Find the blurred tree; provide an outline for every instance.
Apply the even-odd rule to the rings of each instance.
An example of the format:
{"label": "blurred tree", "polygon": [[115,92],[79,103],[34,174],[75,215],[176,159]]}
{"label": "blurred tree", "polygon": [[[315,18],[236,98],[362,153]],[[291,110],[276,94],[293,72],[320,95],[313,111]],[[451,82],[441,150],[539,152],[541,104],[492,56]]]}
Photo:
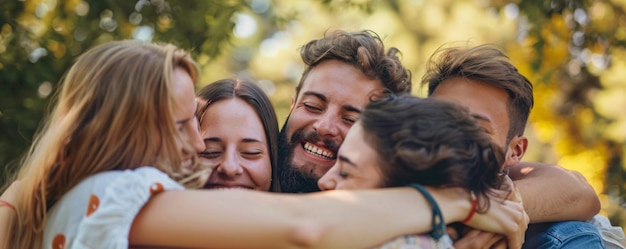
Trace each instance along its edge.
{"label": "blurred tree", "polygon": [[626,144],[623,107],[618,106],[618,111],[606,111],[608,105],[602,103],[610,102],[609,107],[614,109],[617,102],[625,97],[623,93],[626,86],[623,81],[613,82],[607,79],[603,80],[601,76],[606,75],[613,61],[624,60],[623,53],[626,47],[626,19],[623,0],[560,0],[540,1],[524,0],[510,1],[492,0],[491,5],[497,8],[505,15],[514,15],[518,23],[517,39],[507,45],[507,50],[515,61],[535,83],[536,103],[530,122],[536,132],[542,148],[554,153],[560,165],[583,173],[602,198],[605,211],[616,224],[626,224],[626,217],[623,209],[625,204],[626,192],[624,181],[626,177],[626,162],[623,157]]}
{"label": "blurred tree", "polygon": [[5,179],[8,172],[16,166],[20,157],[28,147],[61,77],[64,71],[71,65],[73,58],[94,45],[109,41],[123,39],[135,39],[171,42],[192,51],[196,57],[198,53],[211,58],[220,54],[222,48],[228,45],[233,34],[233,15],[248,8],[247,1],[223,1],[219,0],[201,1],[169,0],[110,1],[90,0],[86,1],[76,0],[59,1],[53,0],[29,0],[27,1],[0,1],[0,168],[0,186]]}
{"label": "blurred tree", "polygon": [[[602,198],[604,213],[609,215],[614,224],[626,225],[626,183],[626,162],[624,155],[626,148],[626,114],[623,110],[626,105],[626,84],[621,77],[608,78],[608,71],[614,62],[626,60],[626,18],[625,11],[626,1],[620,0],[491,0],[487,1],[474,1],[474,5],[480,5],[483,9],[482,15],[489,16],[495,12],[502,19],[510,19],[516,21],[517,31],[515,37],[490,37],[487,42],[501,44],[519,69],[534,83],[536,104],[529,123],[530,133],[535,133],[538,143],[530,146],[537,158],[526,157],[527,160],[554,161],[559,165],[582,173]],[[426,4],[419,5],[422,9],[413,8],[409,5],[425,1],[354,1],[354,6],[366,11],[383,7],[395,13],[403,27],[412,34],[416,43],[425,44],[432,40],[446,31],[439,27],[433,31],[428,28],[429,22],[438,22],[437,17],[422,23],[419,19],[428,16]],[[457,7],[463,3],[444,0],[438,6],[445,15],[442,19],[451,19],[460,14],[455,10],[462,9],[467,13],[469,8]],[[463,22],[451,32],[462,32]]]}
{"label": "blurred tree", "polygon": [[626,16],[624,12],[625,0],[432,0],[394,0],[390,1],[352,0],[295,1],[287,0],[147,0],[122,1],[75,0],[0,1],[0,169],[0,185],[5,179],[6,169],[14,168],[20,155],[27,149],[61,77],[74,58],[85,49],[106,41],[131,38],[175,43],[191,51],[203,67],[202,84],[219,78],[235,76],[258,79],[271,95],[280,119],[286,118],[294,86],[302,70],[296,48],[311,39],[319,38],[326,31],[336,29],[372,29],[381,35],[387,45],[399,47],[404,53],[403,63],[414,71],[414,82],[419,82],[424,63],[436,48],[450,41],[489,42],[502,45],[523,74],[534,82],[536,103],[527,134],[535,139],[526,159],[556,163],[583,173],[603,199],[603,207],[615,223],[621,219],[625,225],[626,217],[618,217],[626,195],[624,182],[626,165],[623,155],[626,150],[626,82],[622,80],[626,75],[620,68],[626,67]]}

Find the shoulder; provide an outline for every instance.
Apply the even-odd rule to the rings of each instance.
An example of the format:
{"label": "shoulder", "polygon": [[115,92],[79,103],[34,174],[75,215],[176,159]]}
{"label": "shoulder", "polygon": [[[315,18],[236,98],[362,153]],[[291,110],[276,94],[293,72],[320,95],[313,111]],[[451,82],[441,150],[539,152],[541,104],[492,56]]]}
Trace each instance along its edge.
{"label": "shoulder", "polygon": [[152,167],[143,167],[133,170],[104,172],[88,177],[68,192],[49,210],[43,240],[44,248],[128,248],[128,234],[134,218],[146,202],[154,195],[166,190],[180,190],[184,188],[162,172]]}

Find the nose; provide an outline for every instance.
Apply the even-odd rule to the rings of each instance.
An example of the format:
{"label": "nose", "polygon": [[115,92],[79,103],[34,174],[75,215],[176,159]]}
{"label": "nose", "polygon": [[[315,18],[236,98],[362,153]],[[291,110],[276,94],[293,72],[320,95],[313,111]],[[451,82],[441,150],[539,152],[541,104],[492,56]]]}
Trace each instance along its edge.
{"label": "nose", "polygon": [[193,118],[195,119],[191,122],[193,123],[192,131],[190,135],[190,142],[192,146],[196,153],[199,153],[205,150],[205,146],[204,142],[200,133],[199,124],[199,122],[197,118]]}
{"label": "nose", "polygon": [[333,190],[337,188],[337,184],[338,182],[336,178],[337,176],[338,178],[338,172],[339,168],[336,163],[335,165],[328,170],[318,181],[318,185],[319,189],[323,191],[328,190]]}
{"label": "nose", "polygon": [[329,109],[318,117],[318,119],[313,123],[313,128],[319,135],[332,137],[340,135],[340,129],[339,127],[341,123],[341,118],[336,115],[333,111]]}
{"label": "nose", "polygon": [[224,175],[230,178],[233,178],[242,174],[243,173],[243,169],[240,161],[237,152],[233,150],[228,150],[223,153],[225,153],[223,161],[218,165],[217,170],[220,174]]}

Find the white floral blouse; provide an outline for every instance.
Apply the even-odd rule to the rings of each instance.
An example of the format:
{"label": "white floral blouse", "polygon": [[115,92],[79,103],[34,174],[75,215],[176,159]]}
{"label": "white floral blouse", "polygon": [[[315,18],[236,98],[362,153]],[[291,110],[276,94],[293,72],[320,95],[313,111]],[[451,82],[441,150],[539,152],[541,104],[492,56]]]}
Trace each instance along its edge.
{"label": "white floral blouse", "polygon": [[154,167],[142,167],[134,170],[104,172],[89,177],[70,190],[49,210],[42,245],[43,249],[115,248],[125,249],[129,247],[128,237],[133,220],[144,205],[152,196],[165,190],[181,190],[185,188]]}

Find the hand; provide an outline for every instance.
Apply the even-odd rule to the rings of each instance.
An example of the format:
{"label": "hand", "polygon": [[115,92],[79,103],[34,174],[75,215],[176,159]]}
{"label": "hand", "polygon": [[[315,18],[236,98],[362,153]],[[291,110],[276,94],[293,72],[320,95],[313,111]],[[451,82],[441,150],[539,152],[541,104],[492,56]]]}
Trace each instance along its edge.
{"label": "hand", "polygon": [[462,238],[454,242],[454,248],[459,249],[495,249],[493,248],[502,249],[507,249],[507,242],[506,238],[502,235],[489,232],[485,232],[480,230],[475,229],[471,229],[470,231],[464,234]]}
{"label": "hand", "polygon": [[[504,234],[508,240],[508,248],[520,248],[524,240],[524,235],[529,223],[529,218],[524,210],[521,198],[517,189],[510,179],[507,176],[505,184],[511,186],[511,191],[494,191],[498,195],[507,199],[503,201],[494,200],[494,197],[489,198],[490,204],[490,208],[486,214],[477,214],[467,225],[484,231]],[[500,240],[495,242],[498,247],[504,242]],[[489,237],[487,234],[481,236]],[[496,196],[495,199],[501,199]]]}

